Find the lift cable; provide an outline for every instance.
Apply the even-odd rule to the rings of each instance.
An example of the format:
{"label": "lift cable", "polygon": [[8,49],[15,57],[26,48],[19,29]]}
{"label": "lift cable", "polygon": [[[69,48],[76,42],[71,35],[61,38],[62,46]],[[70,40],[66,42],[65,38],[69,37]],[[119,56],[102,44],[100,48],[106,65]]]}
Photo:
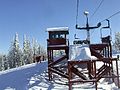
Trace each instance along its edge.
{"label": "lift cable", "polygon": [[[79,12],[79,0],[76,0],[76,6],[77,4],[76,11],[76,26],[78,24],[78,20]],[[74,39],[80,39],[78,38],[77,37],[76,32],[74,35]]]}
{"label": "lift cable", "polygon": [[[101,23],[107,20],[108,20],[113,17],[117,15],[118,14],[120,14],[120,11],[117,12],[113,14],[107,18],[99,22]],[[90,34],[92,35],[94,31]]]}
{"label": "lift cable", "polygon": [[101,21],[101,22],[106,21],[106,20],[111,18],[118,14],[120,14],[120,11],[117,12],[113,14],[107,18]]}
{"label": "lift cable", "polygon": [[[104,1],[105,0],[101,0],[100,4],[98,6],[95,10],[93,14],[91,15],[90,19],[94,16],[99,9],[102,4]],[[91,34],[92,35],[94,31],[94,29]]]}
{"label": "lift cable", "polygon": [[79,6],[79,0],[77,0],[77,4],[76,13],[76,25],[78,22],[78,18]]}
{"label": "lift cable", "polygon": [[105,0],[101,0],[100,4],[99,5],[95,10],[93,14],[92,13],[91,18],[94,16],[99,9],[102,4],[104,1]]}
{"label": "lift cable", "polygon": [[[100,22],[100,23],[104,21],[108,20],[113,17],[117,15],[118,14],[120,14],[120,11],[117,12],[113,14],[107,18],[101,21]],[[79,6],[79,0],[77,0],[77,7],[76,12],[77,10],[76,17],[76,25],[78,22],[78,18]],[[101,0],[101,1],[99,5],[91,16],[92,18],[94,16],[104,1],[105,0]],[[110,27],[110,29],[111,29],[111,28]],[[92,33],[93,33],[93,32],[92,31]]]}
{"label": "lift cable", "polygon": [[[119,11],[115,13],[110,16],[106,19],[105,19],[100,22],[107,21],[108,21],[108,26],[110,30],[110,34],[112,37],[112,30],[110,26],[109,19],[117,15],[118,14],[120,14],[120,11]],[[112,42],[112,38],[111,36],[111,40]],[[102,27],[105,28],[107,27]]]}

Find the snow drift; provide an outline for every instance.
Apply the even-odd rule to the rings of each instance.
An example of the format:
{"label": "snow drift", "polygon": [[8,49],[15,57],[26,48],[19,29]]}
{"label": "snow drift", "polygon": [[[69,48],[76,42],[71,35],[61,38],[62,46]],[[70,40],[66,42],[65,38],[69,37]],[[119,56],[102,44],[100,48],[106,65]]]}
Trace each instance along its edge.
{"label": "snow drift", "polygon": [[84,46],[78,45],[70,45],[69,53],[70,51],[69,56],[69,60],[91,60],[98,59],[96,57],[91,55],[90,49],[88,45],[82,45]]}

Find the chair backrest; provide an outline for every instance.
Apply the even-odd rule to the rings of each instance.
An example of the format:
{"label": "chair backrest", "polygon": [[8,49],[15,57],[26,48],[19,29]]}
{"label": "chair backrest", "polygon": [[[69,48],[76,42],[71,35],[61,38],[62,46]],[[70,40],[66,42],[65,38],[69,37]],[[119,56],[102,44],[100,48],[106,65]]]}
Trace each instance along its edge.
{"label": "chair backrest", "polygon": [[102,43],[109,43],[110,45],[110,40],[111,42],[110,37],[111,36],[108,36],[100,38],[102,39]]}

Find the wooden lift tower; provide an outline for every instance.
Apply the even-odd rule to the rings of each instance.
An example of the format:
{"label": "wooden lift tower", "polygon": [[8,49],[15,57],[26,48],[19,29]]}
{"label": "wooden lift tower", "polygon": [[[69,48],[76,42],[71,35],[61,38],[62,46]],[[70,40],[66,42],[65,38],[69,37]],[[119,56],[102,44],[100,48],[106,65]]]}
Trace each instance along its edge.
{"label": "wooden lift tower", "polygon": [[[67,62],[69,55],[68,57],[69,53],[69,40],[67,38],[68,33],[69,35],[69,31],[68,27],[60,27],[56,28],[48,28],[47,30],[49,34],[49,39],[47,39],[47,46],[48,62],[48,70],[49,80],[51,80],[53,76],[53,73],[57,74],[66,78],[68,78],[68,73],[67,75],[64,71],[66,70],[62,70],[66,67],[65,66],[64,62]],[[54,54],[57,53],[58,53],[58,55]]]}
{"label": "wooden lift tower", "polygon": [[[117,85],[119,88],[119,80],[118,63],[118,58],[113,58],[112,55],[112,49],[111,40],[111,36],[109,35],[105,37],[101,37],[101,40],[102,42],[98,44],[91,44],[90,41],[89,29],[99,28],[101,25],[99,22],[98,25],[94,27],[90,27],[88,23],[88,18],[87,21],[86,27],[81,28],[76,25],[76,28],[79,29],[83,29],[87,30],[87,39],[82,41],[82,43],[80,42],[81,45],[84,42],[88,47],[90,51],[91,56],[97,57],[95,58],[97,59],[89,58],[91,59],[74,60],[70,60],[69,57],[69,39],[68,41],[67,36],[69,33],[68,29],[67,27],[53,28],[48,28],[47,30],[49,34],[49,39],[47,39],[47,45],[48,63],[48,70],[49,80],[52,80],[54,74],[56,74],[68,79],[69,89],[70,90],[72,90],[72,86],[73,84],[83,82],[83,83],[90,82],[94,83],[95,84],[95,88],[96,90],[98,89],[97,84],[98,86],[98,81],[102,78],[111,78],[113,81],[114,82],[116,77],[117,81]],[[87,66],[86,67],[86,70],[81,70],[83,65]],[[58,53],[58,55],[55,54],[56,51],[62,51],[62,53]],[[96,65],[100,63],[101,64],[99,67]],[[109,24],[108,23],[108,27],[105,28],[109,28]],[[114,69],[113,71],[113,67],[115,67]]]}

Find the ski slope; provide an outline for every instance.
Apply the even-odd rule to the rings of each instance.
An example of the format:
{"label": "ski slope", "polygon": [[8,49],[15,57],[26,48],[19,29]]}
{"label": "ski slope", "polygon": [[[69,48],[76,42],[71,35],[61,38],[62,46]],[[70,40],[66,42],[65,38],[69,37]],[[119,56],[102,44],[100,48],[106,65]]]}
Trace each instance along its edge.
{"label": "ski slope", "polygon": [[[41,82],[40,80],[36,80],[35,77],[38,76],[44,72],[47,68],[47,62],[43,62],[39,64],[31,64],[27,65],[12,69],[1,72],[0,73],[0,90],[26,90],[30,89],[33,85],[37,86],[38,81]],[[34,81],[33,79],[34,77]]]}
{"label": "ski slope", "polygon": [[[48,82],[47,67],[47,61],[43,62],[39,64],[36,63],[23,66],[21,66],[21,67],[8,70],[0,72],[0,90],[68,90],[68,86],[67,79],[61,78],[62,77],[57,78],[59,77],[54,77],[54,80],[50,82],[49,80]],[[108,82],[107,83],[105,79],[103,79],[99,82],[98,83],[98,90],[118,90],[118,89],[115,85],[115,84],[110,81]],[[95,90],[95,88],[94,84],[90,83],[86,83],[82,84],[83,83],[79,84],[73,85],[73,90]]]}

